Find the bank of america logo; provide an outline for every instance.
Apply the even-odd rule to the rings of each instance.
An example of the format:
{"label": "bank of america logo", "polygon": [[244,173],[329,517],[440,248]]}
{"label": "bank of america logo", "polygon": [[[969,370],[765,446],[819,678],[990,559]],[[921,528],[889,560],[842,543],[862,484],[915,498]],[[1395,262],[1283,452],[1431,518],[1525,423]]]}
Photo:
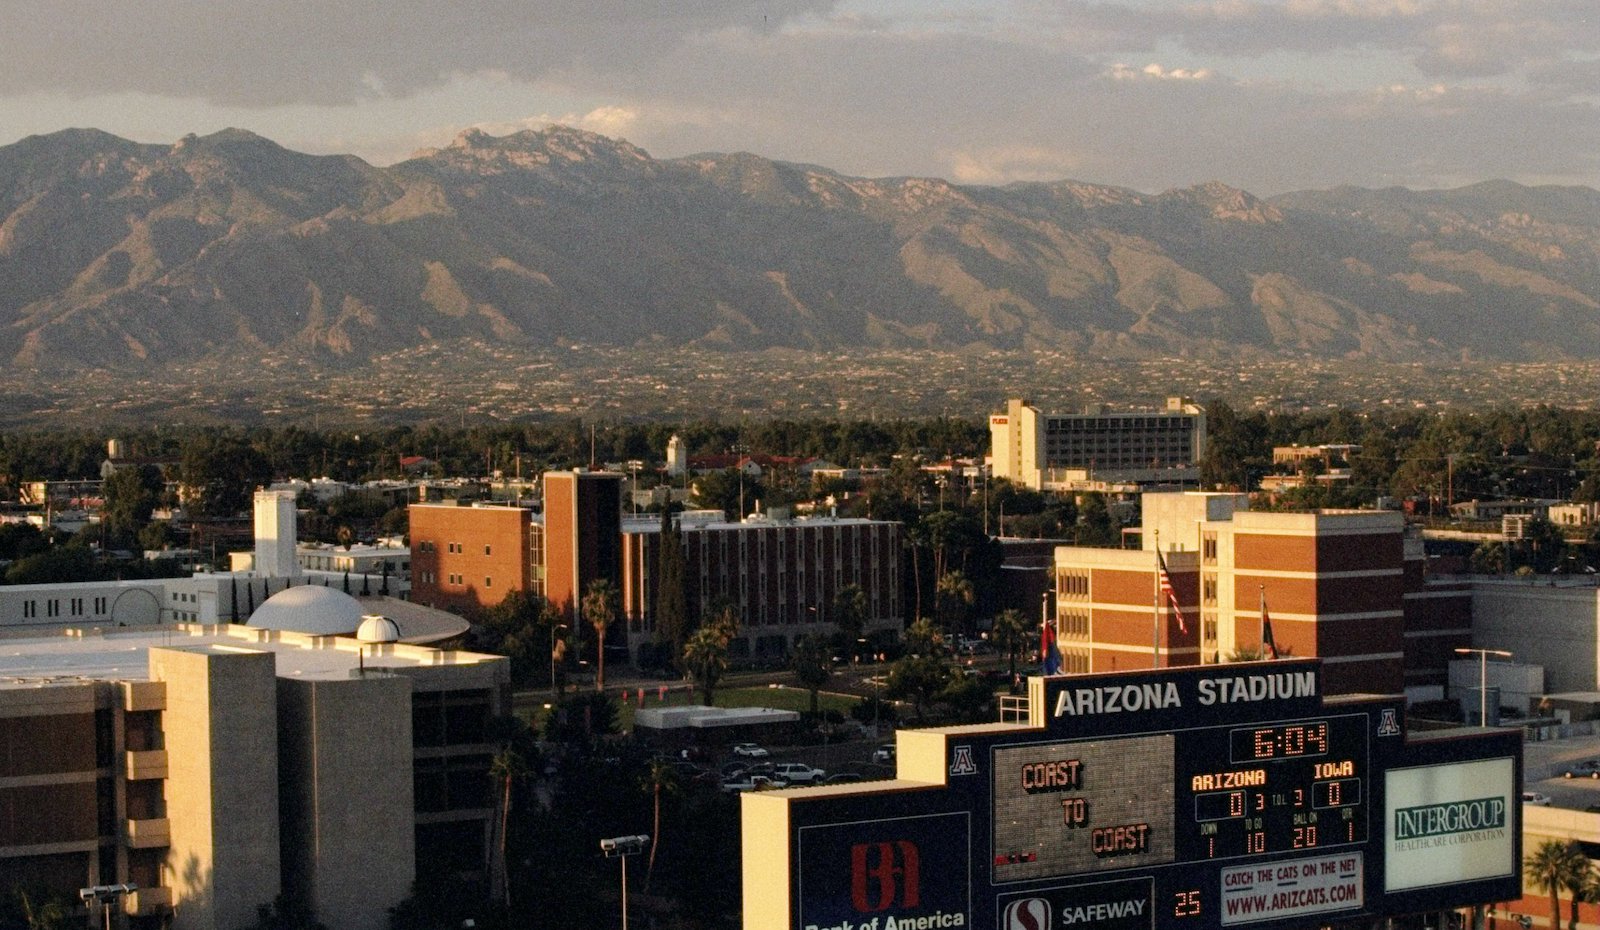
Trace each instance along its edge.
{"label": "bank of america logo", "polygon": [[1007,905],[1003,916],[1002,930],[1052,930],[1052,913],[1050,905],[1044,898],[1029,898],[1014,901]]}

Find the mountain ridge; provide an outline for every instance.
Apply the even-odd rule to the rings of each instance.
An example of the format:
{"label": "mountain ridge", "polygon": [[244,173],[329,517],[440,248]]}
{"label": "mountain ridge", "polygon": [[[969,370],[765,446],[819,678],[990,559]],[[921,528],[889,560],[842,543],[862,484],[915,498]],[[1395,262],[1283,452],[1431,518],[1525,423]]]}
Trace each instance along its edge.
{"label": "mountain ridge", "polygon": [[0,367],[44,371],[89,366],[135,371],[234,354],[347,367],[438,340],[473,339],[532,347],[578,344],[765,349],[1046,349],[1114,357],[1560,360],[1600,355],[1600,191],[1489,181],[1441,192],[1344,187],[1261,198],[1217,180],[1153,194],[1070,179],[975,188],[933,178],[859,178],[743,152],[658,159],[626,142],[558,125],[496,137],[474,129],[386,168],[349,155],[303,155],[243,129],[186,137],[169,146],[133,142],[89,128],[28,137],[0,151]]}

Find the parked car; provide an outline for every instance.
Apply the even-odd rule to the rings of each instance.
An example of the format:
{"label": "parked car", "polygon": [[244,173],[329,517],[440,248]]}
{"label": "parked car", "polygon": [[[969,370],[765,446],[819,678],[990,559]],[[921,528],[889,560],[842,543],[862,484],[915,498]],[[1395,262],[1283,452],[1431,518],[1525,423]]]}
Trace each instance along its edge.
{"label": "parked car", "polygon": [[879,745],[872,755],[872,761],[876,763],[890,764],[896,762],[896,744],[892,743]]}
{"label": "parked car", "polygon": [[723,781],[720,786],[721,791],[727,793],[740,793],[749,791],[768,790],[787,787],[787,783],[780,779],[762,775],[743,774]]}
{"label": "parked car", "polygon": [[828,785],[860,782],[864,780],[862,774],[851,772],[841,772],[828,776],[823,783]]}
{"label": "parked car", "polygon": [[1551,806],[1552,800],[1549,795],[1540,792],[1532,791],[1523,791],[1521,797],[1523,803],[1538,806]]}
{"label": "parked car", "polygon": [[791,785],[805,784],[810,785],[819,783],[827,777],[827,773],[823,769],[814,768],[804,763],[794,762],[776,764],[774,771],[776,776]]}
{"label": "parked car", "polygon": [[764,758],[770,755],[768,750],[758,744],[747,742],[735,744],[732,748],[733,755],[745,758]]}
{"label": "parked car", "polygon": [[1600,759],[1590,759],[1579,762],[1563,771],[1562,777],[1566,778],[1585,777],[1593,779],[1600,779]]}

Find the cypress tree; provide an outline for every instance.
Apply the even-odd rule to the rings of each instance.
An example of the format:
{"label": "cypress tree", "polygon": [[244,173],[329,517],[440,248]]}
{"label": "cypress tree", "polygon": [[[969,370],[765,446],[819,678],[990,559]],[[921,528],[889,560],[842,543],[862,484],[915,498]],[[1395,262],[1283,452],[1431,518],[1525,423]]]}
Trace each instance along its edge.
{"label": "cypress tree", "polygon": [[656,569],[655,614],[657,641],[668,648],[671,662],[675,665],[680,665],[684,646],[691,632],[689,625],[684,587],[684,573],[682,541],[674,522],[671,508],[669,504],[663,508]]}

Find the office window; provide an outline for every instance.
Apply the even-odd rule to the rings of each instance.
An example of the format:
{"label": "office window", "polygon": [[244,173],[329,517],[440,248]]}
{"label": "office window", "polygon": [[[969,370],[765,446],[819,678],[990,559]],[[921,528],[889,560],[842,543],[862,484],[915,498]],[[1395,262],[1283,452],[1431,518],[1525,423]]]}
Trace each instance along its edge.
{"label": "office window", "polygon": [[489,556],[492,554],[491,545],[486,544],[484,547],[484,555]]}

